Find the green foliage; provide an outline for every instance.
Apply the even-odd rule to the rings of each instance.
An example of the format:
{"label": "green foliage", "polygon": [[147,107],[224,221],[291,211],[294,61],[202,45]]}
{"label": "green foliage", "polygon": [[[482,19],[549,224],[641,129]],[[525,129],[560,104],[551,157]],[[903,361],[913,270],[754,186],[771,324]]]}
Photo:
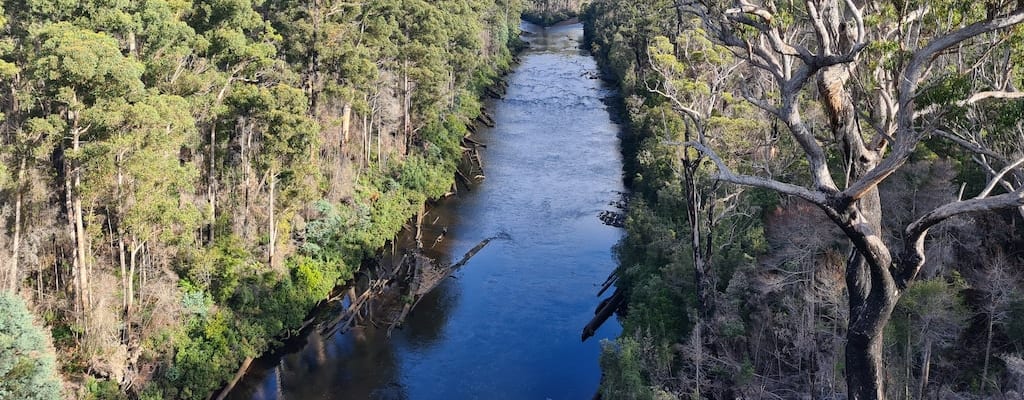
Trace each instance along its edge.
{"label": "green foliage", "polygon": [[[302,323],[304,315],[316,304],[327,297],[338,284],[352,278],[352,271],[339,261],[322,261],[304,256],[296,256],[286,262],[288,275],[280,275],[271,271],[261,271],[237,245],[237,241],[228,240],[221,243],[212,250],[211,258],[220,266],[208,287],[214,298],[206,297],[205,290],[188,281],[183,283],[185,294],[182,301],[189,317],[189,323],[179,331],[174,340],[174,365],[166,376],[170,385],[164,391],[172,397],[200,397],[223,385],[244,358],[257,356],[276,344],[274,338]],[[197,276],[195,270],[188,276]]]}
{"label": "green foliage", "polygon": [[41,43],[40,53],[33,66],[33,74],[36,78],[51,83],[46,87],[62,103],[75,107],[84,102],[88,105],[93,99],[127,97],[140,94],[143,87],[140,79],[143,71],[143,64],[122,55],[117,41],[109,35],[80,28],[65,22],[45,26],[36,33],[37,40]]}
{"label": "green foliage", "polygon": [[86,382],[86,394],[84,399],[89,400],[126,400],[129,398],[123,393],[122,393],[117,383],[109,380],[98,380],[89,376]]}
{"label": "green foliage", "polygon": [[234,318],[229,311],[218,311],[206,317],[200,318],[192,318],[182,332],[175,340],[174,366],[166,373],[174,389],[173,397],[190,398],[202,397],[216,389],[231,376],[233,368],[241,363],[242,357],[232,346],[241,342],[238,332],[230,327],[229,322]]}
{"label": "green foliage", "polygon": [[0,331],[0,398],[23,399],[30,400],[57,399],[61,398],[61,384],[56,374],[54,353],[43,330],[34,324],[32,317],[22,299],[7,292],[0,292]]}
{"label": "green foliage", "polygon": [[605,340],[601,342],[602,352],[600,363],[602,368],[605,372],[600,391],[602,399],[621,400],[652,400],[656,398],[654,389],[648,386],[646,375],[647,367],[642,359],[644,350],[637,340],[627,335],[612,342]]}

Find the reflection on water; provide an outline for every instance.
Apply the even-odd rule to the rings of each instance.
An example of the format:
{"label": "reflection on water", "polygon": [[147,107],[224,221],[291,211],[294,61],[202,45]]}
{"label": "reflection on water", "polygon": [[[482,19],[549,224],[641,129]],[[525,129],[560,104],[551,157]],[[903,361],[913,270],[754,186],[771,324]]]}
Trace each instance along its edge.
{"label": "reflection on water", "polygon": [[[613,93],[598,80],[596,62],[578,48],[583,29],[578,24],[546,29],[524,24],[525,38],[532,43],[516,72],[509,76],[507,97],[492,104],[496,127],[483,132],[476,138],[489,144],[483,153],[487,182],[433,208],[425,218],[424,242],[428,247],[445,227],[448,233],[432,254],[444,260],[456,259],[482,239],[504,233],[509,239],[495,241],[420,303],[403,327],[387,339],[386,329],[364,327],[327,338],[311,332],[303,346],[255,368],[230,396],[239,399],[578,399],[592,397],[599,382],[599,339],[580,344],[580,331],[593,315],[596,290],[615,266],[611,248],[621,236],[621,230],[603,225],[596,215],[611,208],[622,188],[618,130],[601,99]],[[613,320],[596,333],[597,339],[617,336],[620,328]]]}

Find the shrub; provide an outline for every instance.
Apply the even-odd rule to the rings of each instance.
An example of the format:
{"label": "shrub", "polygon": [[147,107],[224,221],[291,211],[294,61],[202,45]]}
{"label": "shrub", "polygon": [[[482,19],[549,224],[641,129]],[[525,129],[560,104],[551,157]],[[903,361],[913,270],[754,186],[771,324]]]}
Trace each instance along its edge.
{"label": "shrub", "polygon": [[55,371],[55,356],[48,338],[40,328],[33,323],[33,319],[24,302],[17,296],[7,293],[0,293],[0,331],[0,399],[60,399],[61,385]]}

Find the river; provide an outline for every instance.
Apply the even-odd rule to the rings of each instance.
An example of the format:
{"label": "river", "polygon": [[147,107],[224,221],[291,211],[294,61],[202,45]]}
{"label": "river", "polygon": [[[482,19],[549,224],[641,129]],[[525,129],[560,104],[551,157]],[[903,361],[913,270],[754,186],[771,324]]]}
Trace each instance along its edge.
{"label": "river", "polygon": [[580,332],[593,315],[600,286],[616,265],[612,250],[623,231],[605,225],[597,218],[601,211],[612,210],[623,189],[619,130],[603,100],[615,93],[599,80],[595,60],[579,48],[583,30],[579,23],[546,29],[523,23],[524,37],[532,46],[521,54],[521,64],[507,78],[508,94],[490,105],[496,125],[473,136],[489,146],[481,152],[487,180],[433,207],[426,217],[425,238],[428,247],[446,226],[445,240],[432,249],[432,256],[445,260],[456,259],[484,238],[500,235],[503,239],[492,242],[417,306],[404,326],[388,338],[385,330],[366,326],[327,338],[311,332],[299,347],[256,364],[229,397],[236,399],[589,399],[598,390],[600,339],[617,337],[621,328],[612,318],[588,342],[580,343]]}

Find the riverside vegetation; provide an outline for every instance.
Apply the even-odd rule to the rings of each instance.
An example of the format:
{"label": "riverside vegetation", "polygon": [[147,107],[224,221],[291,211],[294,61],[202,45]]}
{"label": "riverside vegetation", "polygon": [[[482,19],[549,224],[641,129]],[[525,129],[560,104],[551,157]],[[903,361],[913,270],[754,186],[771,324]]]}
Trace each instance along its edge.
{"label": "riverside vegetation", "polygon": [[627,175],[634,193],[625,223],[627,234],[617,249],[621,264],[614,277],[625,304],[620,310],[624,334],[604,345],[602,399],[739,398],[1017,398],[1024,390],[1024,261],[1021,257],[1024,164],[1024,96],[1019,90],[1024,83],[1024,7],[1019,1],[740,1],[594,0],[582,12],[589,46],[623,94]]}
{"label": "riverside vegetation", "polygon": [[[0,349],[14,348],[14,358],[0,358],[0,398],[206,398],[227,382],[246,358],[258,356],[300,327],[307,314],[384,246],[425,202],[451,192],[464,138],[481,112],[481,95],[511,66],[523,4],[516,0],[420,0],[336,1],[216,0],[76,1],[3,1],[0,17],[0,216],[3,222],[0,244],[2,290],[26,299],[27,307],[9,294],[1,294]],[[54,350],[65,387],[52,375]],[[44,323],[50,335],[38,333]]]}

